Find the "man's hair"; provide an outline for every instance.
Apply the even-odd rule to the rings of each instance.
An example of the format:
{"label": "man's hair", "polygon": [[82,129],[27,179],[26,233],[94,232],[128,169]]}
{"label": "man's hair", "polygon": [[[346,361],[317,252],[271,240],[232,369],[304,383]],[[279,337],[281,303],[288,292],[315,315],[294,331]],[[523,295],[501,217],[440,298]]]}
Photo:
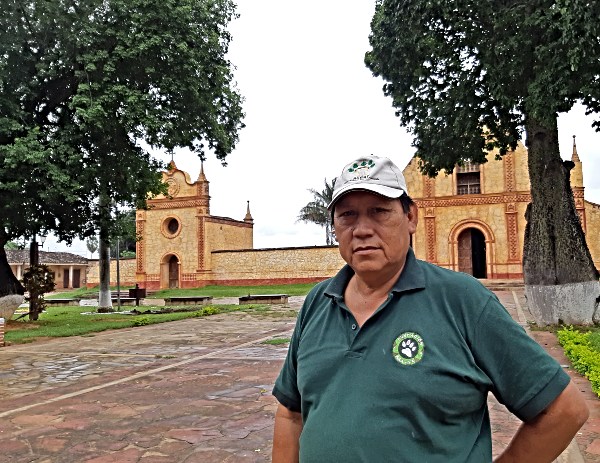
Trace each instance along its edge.
{"label": "man's hair", "polygon": [[401,203],[404,213],[407,214],[410,212],[411,207],[415,204],[412,198],[410,198],[407,194],[403,194],[399,199]]}
{"label": "man's hair", "polygon": [[[410,198],[407,194],[403,194],[400,198],[397,198],[400,202],[404,213],[407,214],[410,212],[411,207],[415,204],[412,198]],[[335,203],[331,210],[330,217],[331,224],[333,224],[334,219],[335,207]]]}

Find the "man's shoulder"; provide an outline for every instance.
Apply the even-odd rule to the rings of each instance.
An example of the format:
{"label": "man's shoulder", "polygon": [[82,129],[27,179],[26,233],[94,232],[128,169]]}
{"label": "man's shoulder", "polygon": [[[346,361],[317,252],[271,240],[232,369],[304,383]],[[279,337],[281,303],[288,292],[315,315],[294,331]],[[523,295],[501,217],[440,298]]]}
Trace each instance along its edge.
{"label": "man's shoulder", "polygon": [[492,294],[479,280],[468,274],[445,268],[439,266],[422,260],[417,260],[417,263],[423,272],[426,280],[426,287],[430,289],[436,288],[440,290],[449,291],[469,291],[482,292],[486,294]]}

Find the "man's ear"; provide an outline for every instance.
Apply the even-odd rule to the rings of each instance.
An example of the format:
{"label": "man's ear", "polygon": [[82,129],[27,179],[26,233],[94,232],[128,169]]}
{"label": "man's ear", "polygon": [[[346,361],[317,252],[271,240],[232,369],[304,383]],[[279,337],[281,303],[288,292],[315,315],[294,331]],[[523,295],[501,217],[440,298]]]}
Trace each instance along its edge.
{"label": "man's ear", "polygon": [[416,204],[412,203],[410,206],[409,212],[407,214],[408,222],[409,220],[408,230],[410,234],[414,234],[416,231],[417,226],[418,222],[418,208]]}

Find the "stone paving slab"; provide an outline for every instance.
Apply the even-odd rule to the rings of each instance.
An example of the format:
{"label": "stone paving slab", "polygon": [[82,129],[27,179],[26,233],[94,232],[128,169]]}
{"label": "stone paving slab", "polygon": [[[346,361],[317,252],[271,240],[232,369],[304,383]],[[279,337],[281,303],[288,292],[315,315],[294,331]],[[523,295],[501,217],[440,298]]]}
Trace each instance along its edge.
{"label": "stone paving slab", "polygon": [[[294,315],[304,298],[291,298],[286,306],[274,306],[265,312],[239,312],[101,333],[91,336],[67,338],[0,348],[0,463],[71,463],[75,462],[96,463],[119,462],[170,463],[269,462],[272,443],[272,428],[276,401],[270,392],[286,353],[286,346],[263,344],[266,339],[290,337],[295,321]],[[591,425],[584,428],[578,439],[558,461],[572,463],[600,461],[598,402],[593,394],[588,399],[593,410]],[[492,422],[494,455],[505,448],[520,422],[490,395],[490,413]],[[528,315],[523,295],[517,291],[499,291],[498,295],[514,318],[525,325]],[[552,342],[552,334],[543,333],[551,337],[540,342],[556,354],[561,352]],[[588,382],[569,371],[582,387]]]}

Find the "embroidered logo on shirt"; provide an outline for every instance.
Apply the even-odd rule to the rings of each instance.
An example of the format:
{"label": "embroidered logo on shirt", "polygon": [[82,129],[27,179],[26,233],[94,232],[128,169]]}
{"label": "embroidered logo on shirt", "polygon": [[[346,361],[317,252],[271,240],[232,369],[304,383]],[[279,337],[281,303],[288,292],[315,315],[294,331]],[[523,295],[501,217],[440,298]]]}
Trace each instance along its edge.
{"label": "embroidered logo on shirt", "polygon": [[403,365],[413,365],[419,362],[423,357],[425,345],[421,336],[413,332],[405,332],[396,338],[393,345],[392,352],[396,361]]}

